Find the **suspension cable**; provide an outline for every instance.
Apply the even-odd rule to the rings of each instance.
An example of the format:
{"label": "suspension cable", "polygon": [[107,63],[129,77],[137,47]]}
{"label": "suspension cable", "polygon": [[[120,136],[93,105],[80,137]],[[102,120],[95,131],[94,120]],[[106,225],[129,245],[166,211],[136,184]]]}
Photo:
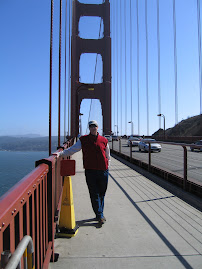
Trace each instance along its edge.
{"label": "suspension cable", "polygon": [[140,104],[139,88],[139,19],[138,4],[138,0],[136,0],[136,4],[137,20],[137,86],[138,102],[138,135],[140,135],[140,106],[139,102]]}
{"label": "suspension cable", "polygon": [[127,75],[126,77],[127,71],[127,66],[126,47],[127,44],[126,39],[127,38],[126,33],[126,21],[127,17],[126,12],[126,3],[125,1],[125,4],[124,8],[125,6],[124,12],[125,10],[125,133],[127,136]]}
{"label": "suspension cable", "polygon": [[66,4],[65,19],[65,76],[64,80],[65,78],[64,85],[64,142],[65,144],[66,132],[66,66],[67,65],[66,61],[67,63],[66,58],[66,53],[67,33],[66,34],[67,30],[67,0],[66,0]]}
{"label": "suspension cable", "polygon": [[[115,26],[116,22],[116,17],[115,6],[115,4],[113,9],[114,11],[114,17],[113,15],[114,21],[114,126],[115,128],[116,116],[116,101],[115,103],[116,97],[116,92],[115,88],[116,90],[115,84],[116,86],[115,75],[115,68],[116,56],[115,58],[116,52],[115,54],[116,49],[115,51],[116,45],[116,30]],[[115,134],[115,129],[114,132]]]}
{"label": "suspension cable", "polygon": [[148,25],[147,16],[148,18],[147,13],[147,0],[145,0],[145,25],[146,41],[146,88],[147,104],[147,135],[149,135],[149,101],[148,84]]}
{"label": "suspension cable", "polygon": [[121,39],[122,35],[122,19],[121,4],[121,0],[120,1],[120,107],[121,105],[120,114],[120,118],[121,116],[120,121],[121,119],[120,123],[121,121],[120,128],[120,135],[122,135],[122,71],[121,73],[122,69],[122,37]]}
{"label": "suspension cable", "polygon": [[133,135],[133,124],[132,109],[132,99],[133,101],[132,96],[133,96],[132,93],[132,80],[133,82],[132,77],[132,16],[131,12],[132,14],[131,0],[130,1],[130,75],[131,91],[131,128],[132,130],[131,135]]}
{"label": "suspension cable", "polygon": [[113,57],[113,77],[112,75],[113,81],[113,100],[112,98],[113,102],[113,121],[112,130],[114,130],[115,120],[115,15],[114,8],[115,10],[114,2],[113,0],[113,6],[111,10],[112,10],[112,15],[113,21],[112,28],[113,26],[112,31],[112,43],[113,51],[112,49]]}
{"label": "suspension cable", "polygon": [[177,54],[176,37],[176,17],[175,4],[175,0],[173,0],[173,24],[174,40],[174,63],[175,79],[175,124],[179,123],[178,122],[178,94],[177,79],[178,75],[177,77]]}
{"label": "suspension cable", "polygon": [[50,59],[49,82],[49,157],[51,154],[51,138],[52,134],[51,131],[52,125],[51,127],[52,119],[52,53],[53,35],[53,14],[54,4],[54,0],[51,0],[51,17],[50,38]]}
{"label": "suspension cable", "polygon": [[62,0],[60,0],[60,16],[59,33],[59,76],[58,93],[58,148],[60,145],[60,118],[61,102],[61,41],[62,37],[61,39],[62,33]]}
{"label": "suspension cable", "polygon": [[199,62],[199,80],[200,96],[200,114],[202,114],[202,76],[201,59],[201,27],[200,10],[200,0],[197,0],[197,14],[198,30],[198,46]]}
{"label": "suspension cable", "polygon": [[[159,0],[157,0],[157,38],[158,54],[158,102],[159,114],[161,114],[161,92],[160,77],[161,73],[160,75],[160,39],[159,22]],[[159,130],[161,127],[161,119],[159,116]]]}
{"label": "suspension cable", "polygon": [[68,135],[70,136],[71,131],[70,128],[70,108],[71,92],[71,74],[70,76],[71,72],[71,20],[72,22],[71,18],[72,14],[71,13],[71,2],[73,1],[69,0],[69,59],[68,76]]}
{"label": "suspension cable", "polygon": [[119,72],[118,71],[119,68],[118,67],[119,66],[118,63],[118,53],[119,45],[118,47],[119,39],[118,31],[119,33],[118,29],[119,31],[118,26],[118,4],[117,7],[117,25],[116,23],[117,27],[116,29],[117,29],[117,137],[118,135],[118,99],[119,101],[118,96],[119,90],[118,75]]}

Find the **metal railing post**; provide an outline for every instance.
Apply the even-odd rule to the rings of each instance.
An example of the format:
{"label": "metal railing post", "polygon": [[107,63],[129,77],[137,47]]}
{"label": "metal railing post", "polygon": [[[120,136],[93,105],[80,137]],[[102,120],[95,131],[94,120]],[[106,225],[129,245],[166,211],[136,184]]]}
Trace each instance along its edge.
{"label": "metal railing post", "polygon": [[148,151],[149,155],[148,167],[148,171],[152,170],[151,169],[151,145],[149,142],[149,153]]}
{"label": "metal railing post", "polygon": [[130,140],[130,162],[132,162],[132,142]]}
{"label": "metal railing post", "polygon": [[183,189],[186,190],[187,188],[187,150],[186,146],[182,146],[184,150],[184,174]]}
{"label": "metal railing post", "polygon": [[1,255],[1,268],[4,269],[8,263],[11,256],[11,252],[8,250],[6,250],[2,252]]}
{"label": "metal railing post", "polygon": [[119,139],[119,151],[121,154],[121,139]]}

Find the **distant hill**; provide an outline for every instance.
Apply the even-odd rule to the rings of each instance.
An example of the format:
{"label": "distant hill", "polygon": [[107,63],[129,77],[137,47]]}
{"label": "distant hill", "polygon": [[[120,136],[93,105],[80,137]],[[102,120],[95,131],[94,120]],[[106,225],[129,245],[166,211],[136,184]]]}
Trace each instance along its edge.
{"label": "distant hill", "polygon": [[[172,128],[166,129],[165,133],[167,137],[168,136],[182,137],[195,136],[202,136],[202,115],[198,115],[198,116],[191,117],[185,120],[183,120],[176,125]],[[151,136],[163,136],[164,130],[162,129],[160,129]]]}
{"label": "distant hill", "polygon": [[27,134],[23,135],[12,135],[12,137],[21,137],[34,138],[41,137],[41,135],[37,134]]}
{"label": "distant hill", "polygon": [[[49,137],[38,137],[34,138],[26,137],[22,137],[4,136],[0,136],[0,151],[5,151],[3,150],[12,151],[48,151],[49,149]],[[52,151],[56,151],[57,150],[58,138],[57,136],[53,136],[52,139]],[[61,142],[62,144],[64,140],[62,136],[61,138]]]}

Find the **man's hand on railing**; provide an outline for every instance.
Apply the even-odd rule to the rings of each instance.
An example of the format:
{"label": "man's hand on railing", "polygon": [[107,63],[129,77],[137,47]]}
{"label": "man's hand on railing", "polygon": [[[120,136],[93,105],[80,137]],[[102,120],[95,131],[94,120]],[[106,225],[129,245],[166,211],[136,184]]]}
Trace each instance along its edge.
{"label": "man's hand on railing", "polygon": [[63,152],[62,150],[61,152],[57,152],[52,154],[52,155],[57,157],[58,158],[62,156]]}

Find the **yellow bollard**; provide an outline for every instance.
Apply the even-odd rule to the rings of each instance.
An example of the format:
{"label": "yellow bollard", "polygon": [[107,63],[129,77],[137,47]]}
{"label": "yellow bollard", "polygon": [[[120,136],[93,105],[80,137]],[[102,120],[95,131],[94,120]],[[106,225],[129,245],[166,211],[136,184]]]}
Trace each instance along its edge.
{"label": "yellow bollard", "polygon": [[59,233],[57,233],[58,238],[59,237],[72,237],[76,235],[78,231],[78,225],[76,225],[73,198],[72,186],[71,177],[66,175],[68,174],[71,175],[75,174],[75,161],[71,160],[62,160],[61,163],[61,175],[64,176],[64,181],[62,197],[61,207],[59,225]]}

